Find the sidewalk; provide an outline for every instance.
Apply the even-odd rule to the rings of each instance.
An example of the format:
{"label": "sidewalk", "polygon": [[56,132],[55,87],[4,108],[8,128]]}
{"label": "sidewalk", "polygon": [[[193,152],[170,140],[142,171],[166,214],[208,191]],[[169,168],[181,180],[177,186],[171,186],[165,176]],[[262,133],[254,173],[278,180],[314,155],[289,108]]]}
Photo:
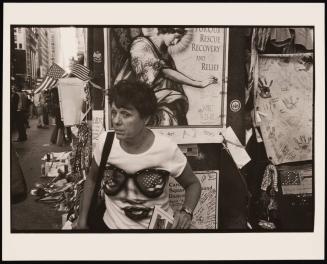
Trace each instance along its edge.
{"label": "sidewalk", "polygon": [[[47,230],[51,231],[61,229],[62,225],[62,221],[61,217],[63,213],[56,210],[53,205],[34,201],[38,197],[30,195],[30,190],[35,187],[35,183],[44,183],[50,180],[49,179],[41,178],[41,159],[47,152],[59,152],[68,151],[71,149],[70,145],[61,147],[50,143],[50,137],[55,125],[50,125],[49,129],[41,129],[37,128],[37,119],[29,119],[30,128],[27,131],[27,141],[21,142],[12,142],[12,145],[15,149],[17,151],[29,192],[27,199],[17,204],[11,205],[11,231],[28,231],[26,232],[42,230],[43,231]],[[16,139],[17,135],[13,133],[12,140]]]}

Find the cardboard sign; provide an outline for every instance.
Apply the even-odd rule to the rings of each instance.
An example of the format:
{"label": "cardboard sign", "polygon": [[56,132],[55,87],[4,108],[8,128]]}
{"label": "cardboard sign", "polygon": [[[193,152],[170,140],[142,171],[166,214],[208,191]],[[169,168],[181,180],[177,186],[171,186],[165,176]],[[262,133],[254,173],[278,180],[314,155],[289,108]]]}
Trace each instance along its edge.
{"label": "cardboard sign", "polygon": [[[200,181],[202,189],[200,199],[193,213],[192,228],[197,229],[218,229],[218,205],[219,175],[219,171],[194,171],[195,175],[197,176]],[[170,178],[169,185],[169,197],[170,205],[174,211],[180,210],[183,204],[185,193],[184,189],[179,185],[175,179]]]}
{"label": "cardboard sign", "polygon": [[313,148],[313,136],[312,132],[313,120],[313,64],[309,57],[296,56],[284,57],[273,57],[263,56],[259,58],[259,71],[258,82],[256,88],[256,107],[257,111],[260,116],[260,126],[268,157],[271,157],[274,164],[311,160]]}

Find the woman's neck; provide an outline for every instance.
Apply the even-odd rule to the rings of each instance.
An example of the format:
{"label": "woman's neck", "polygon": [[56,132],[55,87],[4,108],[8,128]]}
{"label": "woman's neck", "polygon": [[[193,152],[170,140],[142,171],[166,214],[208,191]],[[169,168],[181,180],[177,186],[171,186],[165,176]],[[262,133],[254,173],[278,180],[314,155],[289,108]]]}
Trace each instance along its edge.
{"label": "woman's neck", "polygon": [[148,150],[152,145],[154,139],[154,135],[152,131],[146,128],[143,130],[137,135],[134,138],[126,140],[122,140],[120,141],[120,145],[127,153],[134,154],[139,154],[144,152]]}

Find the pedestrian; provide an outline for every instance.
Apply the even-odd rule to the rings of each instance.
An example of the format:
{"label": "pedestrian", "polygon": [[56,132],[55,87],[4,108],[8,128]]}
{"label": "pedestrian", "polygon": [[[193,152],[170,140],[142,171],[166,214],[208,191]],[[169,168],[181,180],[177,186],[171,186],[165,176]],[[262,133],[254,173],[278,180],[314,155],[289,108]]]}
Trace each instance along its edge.
{"label": "pedestrian", "polygon": [[41,92],[34,94],[34,103],[36,107],[37,110],[38,122],[37,128],[45,128],[45,126],[43,118],[43,113],[44,107],[43,109],[44,100],[44,96],[42,90]]}
{"label": "pedestrian", "polygon": [[[175,178],[185,191],[185,197],[182,209],[174,214],[173,229],[190,229],[193,211],[198,202],[201,192],[200,182],[195,176],[185,156],[176,144],[169,138],[146,127],[146,121],[157,108],[157,102],[154,92],[148,85],[139,82],[133,83],[121,81],[110,90],[109,100],[111,112],[111,118],[115,134],[111,150],[105,166],[102,184],[105,195],[106,210],[103,216],[103,230],[116,229],[147,229],[156,205],[173,215],[173,211],[169,204],[169,187],[168,180],[169,176]],[[77,221],[73,225],[73,229],[88,229],[87,218],[96,181],[99,176],[98,172],[107,132],[103,132],[100,136],[95,149],[90,171],[85,183]]]}
{"label": "pedestrian", "polygon": [[43,95],[44,95],[43,113],[43,118],[44,128],[49,128],[49,112],[50,96],[50,92],[47,90],[45,90]]}
{"label": "pedestrian", "polygon": [[13,109],[15,113],[15,116],[18,133],[18,138],[14,141],[18,142],[25,141],[27,140],[26,129],[26,120],[28,109],[28,100],[26,95],[22,90],[22,84],[18,83],[15,88],[15,92],[13,96]]}
{"label": "pedestrian", "polygon": [[27,99],[27,108],[25,112],[25,126],[26,130],[28,128],[30,128],[29,122],[30,114],[30,110],[31,102],[29,93],[27,91],[23,91],[23,92],[25,95]]}
{"label": "pedestrian", "polygon": [[18,129],[17,122],[17,111],[18,101],[18,97],[16,93],[16,89],[14,84],[12,84],[11,87],[11,131],[12,133]]}
{"label": "pedestrian", "polygon": [[32,92],[28,94],[30,102],[29,109],[29,115],[30,119],[34,119],[35,115],[34,112],[35,114],[34,107],[35,109],[34,102],[34,97],[33,92]]}

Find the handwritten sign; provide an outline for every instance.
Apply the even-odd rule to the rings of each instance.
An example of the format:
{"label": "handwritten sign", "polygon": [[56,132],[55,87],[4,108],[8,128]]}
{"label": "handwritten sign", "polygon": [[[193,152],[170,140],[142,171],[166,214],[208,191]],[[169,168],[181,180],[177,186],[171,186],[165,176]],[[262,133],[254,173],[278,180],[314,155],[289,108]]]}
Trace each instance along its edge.
{"label": "handwritten sign", "polygon": [[[192,224],[193,228],[200,229],[218,229],[218,197],[219,175],[219,171],[194,171],[195,175],[197,176],[200,181],[202,189],[201,196],[199,201],[194,211],[193,216]],[[181,206],[183,205],[184,197],[185,193],[183,188],[179,185],[175,179],[170,178],[169,185],[169,195],[170,205],[174,211],[180,210]]]}
{"label": "handwritten sign", "polygon": [[256,86],[256,108],[260,115],[260,126],[267,153],[275,164],[308,160],[312,160],[312,140],[313,98],[313,67],[309,57],[295,56],[285,58],[271,57],[259,57],[259,71],[258,82]]}
{"label": "handwritten sign", "polygon": [[101,110],[94,111],[96,110],[92,111],[92,150],[94,150],[95,145],[97,141],[98,137],[104,129],[103,124],[104,114],[105,113]]}
{"label": "handwritten sign", "polygon": [[171,138],[178,144],[205,143],[220,143],[223,141],[223,137],[221,133],[223,129],[214,128],[214,127],[191,128],[176,128],[170,127],[169,129],[165,128],[159,129],[161,128],[157,128],[153,129],[155,131],[161,134]]}
{"label": "handwritten sign", "polygon": [[214,76],[218,78],[218,83],[210,85],[202,89],[198,89],[190,86],[184,85],[184,89],[189,101],[190,107],[187,116],[189,126],[196,125],[204,126],[206,125],[223,126],[224,122],[225,112],[224,106],[226,98],[225,94],[226,90],[225,76],[226,72],[226,35],[228,29],[220,28],[195,28],[189,29],[192,35],[192,39],[185,49],[181,50],[182,43],[170,47],[170,51],[175,62],[178,70],[195,80],[204,80],[210,76]]}

